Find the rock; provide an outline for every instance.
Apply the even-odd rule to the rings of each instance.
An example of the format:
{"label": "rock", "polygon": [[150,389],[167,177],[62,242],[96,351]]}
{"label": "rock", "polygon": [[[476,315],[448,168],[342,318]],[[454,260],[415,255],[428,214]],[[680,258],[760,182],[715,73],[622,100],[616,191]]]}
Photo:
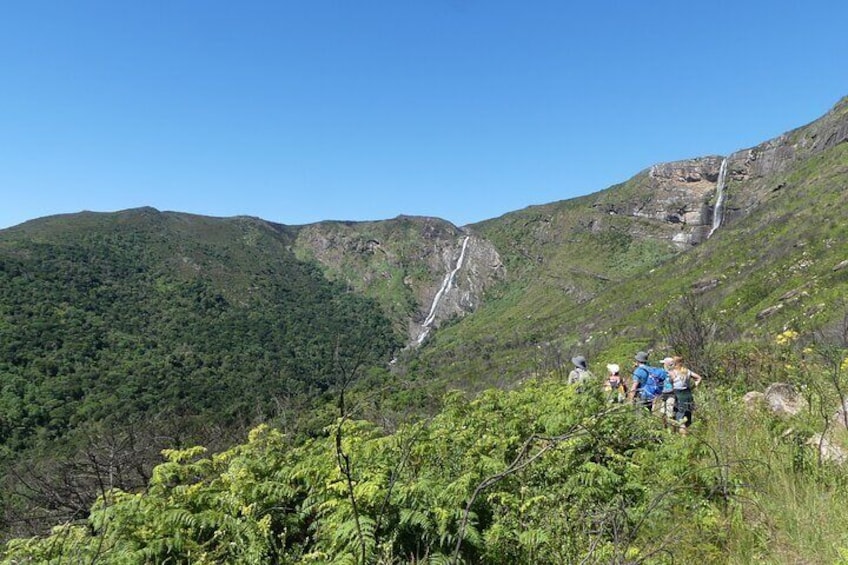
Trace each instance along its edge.
{"label": "rock", "polygon": [[761,392],[756,391],[752,391],[745,394],[743,398],[743,402],[746,409],[750,410],[754,410],[765,403],[765,395]]}
{"label": "rock", "polygon": [[821,434],[815,433],[807,440],[807,444],[819,450],[822,461],[831,462],[841,464],[848,461],[848,453],[829,439]]}
{"label": "rock", "polygon": [[775,413],[779,415],[795,415],[802,411],[806,404],[805,400],[797,391],[793,385],[786,383],[773,383],[764,391],[764,398],[769,408]]}
{"label": "rock", "polygon": [[801,290],[799,289],[796,289],[789,291],[782,295],[779,299],[779,301],[786,301],[795,298],[801,294]]}
{"label": "rock", "polygon": [[834,424],[839,427],[846,428],[846,413],[848,413],[848,398],[843,403],[841,407],[836,411],[832,418]]}
{"label": "rock", "polygon": [[838,271],[848,267],[848,260],[844,260],[839,263],[832,268],[833,271]]}
{"label": "rock", "polygon": [[[647,200],[637,199],[615,205],[614,212],[667,223],[659,238],[674,243],[680,249],[701,243],[704,239],[699,228],[709,228],[711,224],[711,212],[707,203],[709,195],[715,191],[715,184],[722,161],[721,157],[713,156],[656,164],[650,170],[643,186],[649,188],[652,196]],[[613,209],[609,203],[602,204],[611,214]]]}
{"label": "rock", "polygon": [[[483,238],[443,220],[426,217],[400,216],[393,220],[370,222],[323,222],[303,227],[298,233],[295,249],[298,254],[321,263],[328,277],[346,281],[356,290],[377,299],[397,329],[406,329],[411,344],[421,335],[423,322],[433,314],[428,327],[436,328],[445,321],[462,316],[478,308],[487,289],[505,276],[505,268],[494,244]],[[437,308],[432,308],[436,296],[457,263],[466,237],[468,238],[461,269],[457,269],[449,285],[439,295]],[[387,295],[385,289],[394,287],[394,279],[403,292],[402,301]],[[400,304],[411,301],[417,305],[411,313]]]}
{"label": "rock", "polygon": [[720,283],[719,278],[710,278],[692,283],[691,288],[692,292],[696,294],[704,293],[717,287]]}
{"label": "rock", "polygon": [[781,304],[777,304],[777,305],[769,307],[759,312],[756,316],[757,320],[761,320],[766,318],[772,315],[781,309],[784,306]]}

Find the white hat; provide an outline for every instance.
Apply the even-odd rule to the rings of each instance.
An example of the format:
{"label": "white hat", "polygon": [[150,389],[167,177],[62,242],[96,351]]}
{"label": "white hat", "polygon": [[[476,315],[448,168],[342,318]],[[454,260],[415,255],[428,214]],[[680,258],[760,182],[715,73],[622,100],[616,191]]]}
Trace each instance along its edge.
{"label": "white hat", "polygon": [[616,374],[620,372],[620,368],[618,364],[608,364],[607,367],[608,371],[612,374]]}
{"label": "white hat", "polygon": [[666,357],[661,361],[663,365],[673,365],[674,363],[674,358],[670,357]]}

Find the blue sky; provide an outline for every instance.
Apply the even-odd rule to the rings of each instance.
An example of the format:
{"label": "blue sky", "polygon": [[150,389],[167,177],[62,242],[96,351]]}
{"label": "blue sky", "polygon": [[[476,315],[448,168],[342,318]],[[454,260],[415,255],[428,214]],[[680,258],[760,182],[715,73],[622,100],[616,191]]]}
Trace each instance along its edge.
{"label": "blue sky", "polygon": [[27,0],[0,5],[0,228],[47,215],[85,210],[108,211],[144,206],[216,216],[251,215],[286,224],[303,224],[325,219],[372,220],[405,214],[439,216],[462,226],[534,204],[565,199],[607,188],[658,162],[729,152],[752,146],[819,117],[848,92],[848,1],[612,2],[439,0],[226,2],[175,0],[76,2]]}

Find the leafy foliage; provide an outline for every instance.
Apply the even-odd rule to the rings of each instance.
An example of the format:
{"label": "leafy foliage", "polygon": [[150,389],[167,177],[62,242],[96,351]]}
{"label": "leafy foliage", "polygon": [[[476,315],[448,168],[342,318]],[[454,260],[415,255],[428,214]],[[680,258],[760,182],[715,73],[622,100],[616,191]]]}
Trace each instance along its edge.
{"label": "leafy foliage", "polygon": [[[4,563],[57,563],[74,555],[102,563],[190,562],[297,563],[390,563],[403,562],[562,563],[589,559],[595,562],[665,561],[664,553],[676,543],[670,536],[656,534],[681,520],[681,509],[702,507],[705,518],[696,518],[697,527],[714,534],[707,542],[690,539],[690,552],[718,552],[722,511],[711,498],[716,476],[695,467],[699,450],[656,428],[654,421],[625,406],[605,407],[598,391],[577,394],[570,386],[547,381],[531,382],[515,392],[488,391],[470,403],[459,392],[448,396],[443,410],[432,419],[400,427],[394,434],[385,434],[368,422],[342,419],[323,435],[292,447],[278,431],[263,426],[252,431],[248,442],[207,458],[202,447],[166,452],[167,461],[156,468],[146,493],[111,492],[96,504],[87,523],[62,525],[47,537],[9,541]],[[351,463],[347,481],[340,453]]]}

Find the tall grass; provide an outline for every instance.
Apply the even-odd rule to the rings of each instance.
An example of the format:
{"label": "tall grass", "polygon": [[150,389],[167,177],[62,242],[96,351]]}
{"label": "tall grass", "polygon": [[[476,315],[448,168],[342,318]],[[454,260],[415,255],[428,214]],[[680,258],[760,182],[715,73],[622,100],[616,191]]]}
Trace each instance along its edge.
{"label": "tall grass", "polygon": [[705,392],[692,438],[704,444],[705,463],[717,464],[733,492],[727,518],[727,563],[823,564],[848,563],[848,474],[843,467],[819,461],[814,447],[807,444],[810,428],[803,415],[782,419],[763,409],[751,409],[744,406],[738,393],[719,390]]}

